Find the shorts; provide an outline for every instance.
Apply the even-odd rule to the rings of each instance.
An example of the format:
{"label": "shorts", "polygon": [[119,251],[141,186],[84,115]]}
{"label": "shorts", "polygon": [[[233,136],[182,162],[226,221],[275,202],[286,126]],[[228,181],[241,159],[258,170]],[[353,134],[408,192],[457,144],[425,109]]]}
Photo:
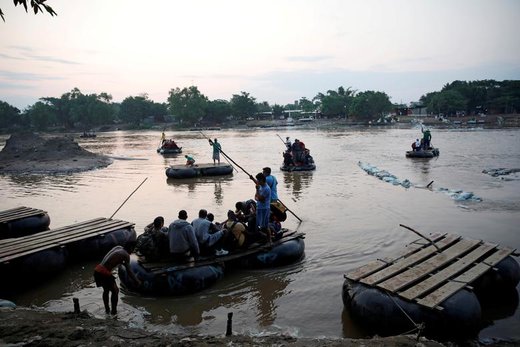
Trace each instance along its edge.
{"label": "shorts", "polygon": [[112,275],[107,275],[94,271],[94,277],[96,284],[97,287],[103,287],[103,289],[108,289],[106,290],[113,288],[115,283],[115,277]]}

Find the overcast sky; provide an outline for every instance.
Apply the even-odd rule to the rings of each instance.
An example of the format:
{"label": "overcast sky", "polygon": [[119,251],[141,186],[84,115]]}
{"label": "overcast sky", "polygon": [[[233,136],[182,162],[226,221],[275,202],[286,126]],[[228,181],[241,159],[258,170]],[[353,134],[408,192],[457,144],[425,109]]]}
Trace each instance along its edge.
{"label": "overcast sky", "polygon": [[287,104],[303,97],[311,99],[318,93],[341,86],[359,91],[371,90],[386,92],[394,103],[408,103],[455,80],[520,79],[520,0],[236,0],[154,0],[46,0],[59,16],[27,13],[9,0],[0,0],[0,6],[5,16],[5,23],[0,21],[0,99],[23,110],[41,97],[58,97],[77,86],[83,93],[109,92],[118,103],[127,97],[147,93],[152,100],[165,103],[170,89],[195,85],[210,99],[228,99],[242,91],[248,92],[260,102]]}

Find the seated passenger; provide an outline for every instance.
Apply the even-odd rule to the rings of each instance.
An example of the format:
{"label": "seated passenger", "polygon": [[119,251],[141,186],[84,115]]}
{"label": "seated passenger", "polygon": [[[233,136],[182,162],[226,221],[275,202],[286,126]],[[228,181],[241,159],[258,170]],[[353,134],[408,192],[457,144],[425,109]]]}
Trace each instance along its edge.
{"label": "seated passenger", "polygon": [[210,233],[210,227],[212,223],[207,219],[207,211],[204,209],[200,209],[198,218],[194,219],[191,223],[194,229],[196,237],[198,242],[201,255],[209,256],[212,255],[224,255],[228,253],[222,249],[224,240],[223,239],[226,235],[225,231],[219,230],[214,233]]}
{"label": "seated passenger", "polygon": [[164,227],[164,218],[161,216],[157,216],[152,223],[148,225],[144,228],[144,233],[137,238],[136,245],[136,253],[145,257],[149,261],[159,260],[168,254],[168,238],[167,236],[168,228]]}
{"label": "seated passenger", "polygon": [[178,219],[171,223],[168,229],[168,233],[170,254],[173,260],[180,262],[192,261],[198,257],[200,252],[196,236],[192,225],[186,221],[188,217],[186,210],[181,210],[178,215]]}
{"label": "seated passenger", "polygon": [[248,199],[250,200],[238,202],[235,205],[236,209],[235,213],[239,221],[246,223],[248,223],[250,219],[256,215],[256,202],[252,199]]}
{"label": "seated passenger", "polygon": [[273,214],[271,214],[270,219],[268,226],[269,230],[271,234],[272,241],[275,241],[281,239],[283,235],[283,232],[281,228],[281,224],[276,218]]}
{"label": "seated passenger", "polygon": [[228,218],[224,226],[230,233],[233,237],[228,238],[228,243],[225,248],[229,250],[234,250],[239,248],[243,248],[247,245],[246,240],[247,242],[246,235],[246,226],[242,222],[238,221],[236,214],[233,211],[229,210],[227,214]]}
{"label": "seated passenger", "polygon": [[291,153],[288,149],[287,151],[285,151],[283,155],[284,161],[284,165],[287,166],[293,166],[294,164],[293,158]]}

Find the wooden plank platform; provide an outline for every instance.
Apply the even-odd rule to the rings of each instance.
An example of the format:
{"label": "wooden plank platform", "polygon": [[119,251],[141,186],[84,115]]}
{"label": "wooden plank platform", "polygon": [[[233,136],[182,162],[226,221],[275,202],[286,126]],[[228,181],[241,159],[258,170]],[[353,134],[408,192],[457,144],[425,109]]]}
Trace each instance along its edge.
{"label": "wooden plank platform", "polygon": [[14,239],[5,239],[0,241],[0,263],[5,263],[24,256],[50,248],[64,246],[70,243],[105,234],[119,229],[130,228],[134,228],[134,223],[119,220],[103,218],[97,218],[72,225],[50,230],[27,236]]}
{"label": "wooden plank platform", "polygon": [[0,223],[6,223],[20,219],[29,217],[42,215],[48,213],[40,209],[31,208],[23,206],[19,207],[2,211],[0,211]]}
{"label": "wooden plank platform", "polygon": [[413,242],[397,257],[390,259],[378,259],[348,273],[345,278],[381,289],[409,301],[413,301],[421,305],[431,308],[437,308],[447,299],[458,291],[468,286],[482,275],[508,256],[514,253],[514,249],[500,247],[498,245],[449,234],[437,234],[430,237],[440,250],[427,241],[420,239]]}

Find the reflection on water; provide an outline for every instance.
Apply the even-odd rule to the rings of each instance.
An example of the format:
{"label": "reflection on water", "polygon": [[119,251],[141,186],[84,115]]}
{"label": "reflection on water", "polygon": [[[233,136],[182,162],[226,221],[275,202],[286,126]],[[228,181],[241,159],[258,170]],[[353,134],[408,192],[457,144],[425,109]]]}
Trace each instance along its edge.
{"label": "reflection on water", "polygon": [[295,200],[299,200],[301,197],[303,191],[310,186],[313,176],[313,171],[288,172],[283,171],[283,183],[286,189],[291,191],[293,196]]}

